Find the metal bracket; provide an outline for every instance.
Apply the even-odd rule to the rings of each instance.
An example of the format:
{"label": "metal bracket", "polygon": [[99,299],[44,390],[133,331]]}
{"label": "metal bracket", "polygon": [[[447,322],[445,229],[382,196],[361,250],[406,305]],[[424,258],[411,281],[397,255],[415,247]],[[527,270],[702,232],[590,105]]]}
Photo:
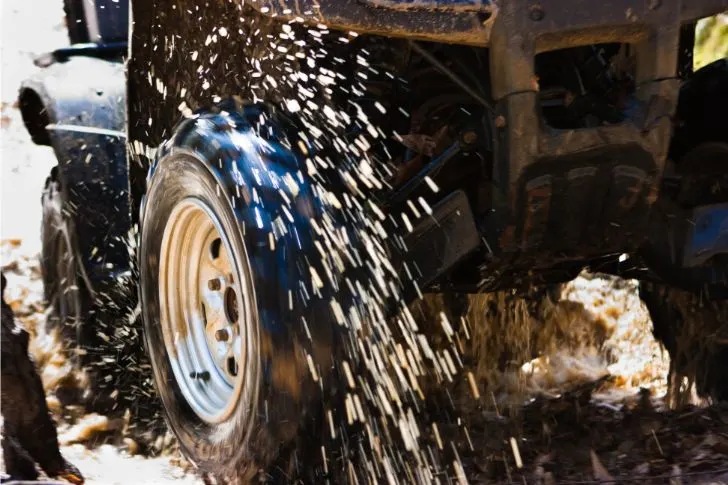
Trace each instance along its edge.
{"label": "metal bracket", "polygon": [[463,191],[456,191],[437,203],[432,209],[432,215],[422,217],[411,233],[404,237],[404,242],[407,250],[403,257],[412,264],[413,277],[421,288],[425,288],[449,270],[482,244],[476,227],[467,197]]}

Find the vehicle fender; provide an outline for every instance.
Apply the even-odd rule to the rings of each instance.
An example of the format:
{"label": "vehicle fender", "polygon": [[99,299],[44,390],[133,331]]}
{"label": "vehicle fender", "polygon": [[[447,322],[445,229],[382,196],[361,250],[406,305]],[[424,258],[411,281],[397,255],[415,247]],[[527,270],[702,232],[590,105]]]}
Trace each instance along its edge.
{"label": "vehicle fender", "polygon": [[24,123],[35,143],[52,147],[58,162],[58,173],[65,196],[67,212],[73,223],[87,271],[102,278],[110,271],[124,271],[128,265],[128,257],[121,241],[114,241],[127,235],[130,225],[128,187],[128,172],[125,147],[125,77],[123,63],[88,57],[72,57],[63,62],[55,62],[21,84],[19,102]]}
{"label": "vehicle fender", "polygon": [[43,145],[52,145],[51,132],[61,130],[73,126],[115,131],[121,134],[125,127],[125,81],[123,63],[88,57],[69,57],[65,62],[55,62],[20,84],[19,103],[25,125],[35,143]]}

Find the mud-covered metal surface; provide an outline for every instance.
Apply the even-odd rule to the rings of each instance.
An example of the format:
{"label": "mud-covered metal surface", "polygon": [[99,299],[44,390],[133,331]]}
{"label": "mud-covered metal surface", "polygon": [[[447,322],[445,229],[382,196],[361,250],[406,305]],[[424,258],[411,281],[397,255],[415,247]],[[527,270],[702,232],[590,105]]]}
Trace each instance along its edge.
{"label": "mud-covered metal surface", "polygon": [[492,1],[475,0],[410,2],[400,1],[389,1],[325,0],[321,2],[309,0],[297,1],[286,0],[281,2],[265,1],[249,4],[262,14],[287,20],[300,18],[311,24],[323,23],[343,31],[352,30],[362,33],[481,46],[487,45],[491,24],[490,19],[498,9]]}
{"label": "mud-covered metal surface", "polygon": [[457,11],[472,11],[491,12],[496,9],[494,2],[487,0],[389,0],[364,0],[366,4],[369,4],[375,7],[380,7],[405,10],[416,10],[420,9],[429,10],[436,10],[444,12]]}
{"label": "mud-covered metal surface", "polygon": [[[490,69],[499,127],[495,152],[492,211],[484,220],[486,238],[493,242],[495,266],[508,268],[538,266],[543,259],[553,263],[581,258],[585,260],[604,254],[635,251],[649,235],[648,227],[655,212],[654,206],[662,187],[663,173],[669,161],[675,114],[681,92],[677,61],[683,63],[687,25],[694,21],[696,11],[721,11],[723,2],[702,2],[699,9],[686,11],[680,2],[662,2],[655,4],[615,1],[598,4],[577,2],[547,2],[531,5],[526,2],[504,2],[491,30]],[[607,42],[628,43],[634,56],[634,90],[630,92],[628,105],[618,119],[577,128],[552,126],[540,112],[541,91],[537,55],[582,45]],[[725,126],[725,120],[716,120],[713,126]]]}
{"label": "mud-covered metal surface", "polygon": [[[557,237],[551,226],[561,219],[553,213],[568,205],[573,210],[601,205],[599,212],[603,218],[589,229],[577,223],[570,228],[580,233],[598,231],[600,241],[591,242],[594,248],[605,253],[625,250],[638,244],[643,237],[651,206],[656,199],[671,137],[671,118],[677,104],[679,81],[676,74],[681,19],[679,2],[663,2],[658,9],[628,1],[596,4],[588,2],[544,2],[532,7],[525,2],[506,2],[500,10],[493,29],[490,60],[497,114],[503,118],[496,151],[495,190],[494,206],[498,207],[487,224],[503,252],[530,252],[539,246],[550,247],[556,253],[577,255],[577,245],[561,251],[547,239]],[[539,86],[534,60],[537,53],[599,42],[621,42],[634,44],[636,59],[634,105],[619,122],[573,130],[546,127],[538,112]],[[611,181],[611,189],[592,200],[588,199]],[[577,220],[593,219],[594,215],[576,213],[571,217]],[[565,192],[560,185],[572,192],[561,202],[557,194]],[[620,225],[619,231],[608,231],[611,222]],[[609,173],[599,174],[610,166]]]}

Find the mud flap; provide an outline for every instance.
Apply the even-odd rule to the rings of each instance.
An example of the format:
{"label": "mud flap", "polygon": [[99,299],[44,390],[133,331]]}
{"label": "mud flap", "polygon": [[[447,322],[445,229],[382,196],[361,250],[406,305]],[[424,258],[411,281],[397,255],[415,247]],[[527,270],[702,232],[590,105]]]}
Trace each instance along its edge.
{"label": "mud flap", "polygon": [[463,191],[455,191],[439,202],[433,207],[431,215],[424,215],[413,229],[404,239],[407,250],[403,257],[405,264],[411,269],[412,277],[417,283],[420,288],[425,288],[449,270],[469,254],[480,246],[481,242],[467,197]]}

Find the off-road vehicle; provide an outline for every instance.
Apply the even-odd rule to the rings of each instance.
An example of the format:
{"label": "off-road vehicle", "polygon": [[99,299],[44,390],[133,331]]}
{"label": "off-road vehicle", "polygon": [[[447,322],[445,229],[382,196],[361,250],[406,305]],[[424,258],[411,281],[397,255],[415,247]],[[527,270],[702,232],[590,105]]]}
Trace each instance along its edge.
{"label": "off-road vehicle", "polygon": [[[436,327],[439,348],[407,308],[424,293],[467,294],[563,283],[588,270],[639,279],[659,337],[672,354],[675,374],[698,361],[697,382],[700,393],[717,400],[728,397],[726,321],[728,221],[728,60],[719,60],[694,72],[692,57],[697,20],[727,10],[727,0],[417,0],[137,0],[65,0],[72,45],[45,57],[46,70],[22,85],[19,104],[34,142],[53,146],[58,160],[44,191],[43,266],[47,294],[57,320],[78,322],[81,329],[114,302],[105,297],[118,282],[137,275],[147,351],[168,422],[187,456],[202,470],[228,480],[260,477],[282,482],[297,477],[314,483],[338,477],[380,483],[400,477],[413,481],[435,480],[432,450],[440,435],[414,424],[413,412],[426,412],[419,382],[428,375],[468,382],[469,374],[457,371],[460,321],[443,317]],[[710,348],[700,360],[680,347],[687,307],[699,309],[713,323],[695,326]]]}

